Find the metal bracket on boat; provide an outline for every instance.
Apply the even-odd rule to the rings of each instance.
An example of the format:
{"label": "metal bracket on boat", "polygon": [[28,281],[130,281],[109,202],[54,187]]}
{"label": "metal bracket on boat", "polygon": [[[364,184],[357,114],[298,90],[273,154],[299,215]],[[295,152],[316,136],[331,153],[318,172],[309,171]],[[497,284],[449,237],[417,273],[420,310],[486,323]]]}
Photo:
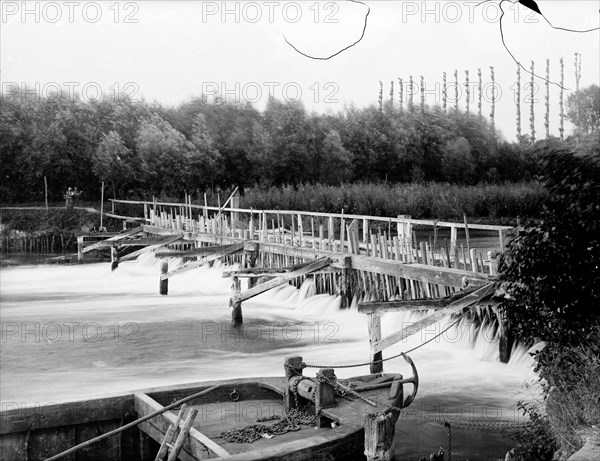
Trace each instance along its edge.
{"label": "metal bracket on boat", "polygon": [[230,393],[229,397],[233,402],[237,402],[240,398],[240,396],[239,392],[235,389]]}
{"label": "metal bracket on boat", "polygon": [[411,358],[406,354],[402,352],[402,357],[411,365],[412,371],[412,376],[409,378],[403,378],[402,375],[397,375],[392,384],[389,395],[390,400],[397,402],[401,402],[403,398],[403,385],[408,383],[413,384],[413,390],[411,395],[407,397],[401,405],[400,408],[407,408],[414,400],[418,391],[419,379],[418,373],[415,365]]}

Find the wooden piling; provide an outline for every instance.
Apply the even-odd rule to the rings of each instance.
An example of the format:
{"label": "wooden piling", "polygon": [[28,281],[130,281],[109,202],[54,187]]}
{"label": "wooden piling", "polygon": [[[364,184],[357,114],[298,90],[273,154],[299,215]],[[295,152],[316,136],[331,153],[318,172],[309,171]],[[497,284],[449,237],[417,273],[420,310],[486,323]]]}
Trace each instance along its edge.
{"label": "wooden piling", "polygon": [[[168,278],[161,278],[159,282],[159,294],[162,295],[167,295],[168,293]],[[163,261],[161,265],[161,274],[167,274],[168,272],[168,263],[167,261]]]}
{"label": "wooden piling", "polygon": [[371,352],[371,356],[370,373],[379,373],[383,372],[382,352],[374,352],[374,344],[381,339],[381,318],[379,313],[376,312],[368,314],[368,329]]}
{"label": "wooden piling", "polygon": [[77,239],[78,260],[80,263],[83,259],[83,243],[84,237],[82,236],[78,236]]}
{"label": "wooden piling", "polygon": [[294,356],[285,358],[284,369],[286,379],[284,393],[284,409],[287,415],[291,409],[296,408],[297,404],[296,396],[294,394],[290,389],[289,382],[291,378],[302,375],[302,367],[303,358],[299,356]]}
{"label": "wooden piling", "polygon": [[242,302],[234,299],[241,291],[241,283],[239,277],[235,276],[233,278],[232,287],[234,291],[234,296],[230,300],[230,306],[232,309],[232,322],[235,327],[241,326],[243,322],[242,309]]}
{"label": "wooden piling", "polygon": [[394,451],[393,442],[396,422],[400,414],[400,410],[392,410],[387,413],[371,414],[366,415],[364,421],[364,432],[365,436],[364,443],[365,451],[364,451],[367,461],[392,461],[394,458]]}
{"label": "wooden piling", "polygon": [[[320,411],[322,408],[326,408],[335,404],[336,399],[335,392],[335,388],[328,382],[318,381],[315,395],[315,400],[316,418],[315,425],[319,428],[328,427],[331,423],[329,418],[323,416]],[[320,369],[319,371],[322,376],[329,380],[335,380],[335,376],[334,369],[329,368],[327,369]]]}
{"label": "wooden piling", "polygon": [[504,317],[505,316],[499,316],[498,320],[499,322],[499,358],[502,363],[508,363],[510,359],[514,340],[512,333]]}

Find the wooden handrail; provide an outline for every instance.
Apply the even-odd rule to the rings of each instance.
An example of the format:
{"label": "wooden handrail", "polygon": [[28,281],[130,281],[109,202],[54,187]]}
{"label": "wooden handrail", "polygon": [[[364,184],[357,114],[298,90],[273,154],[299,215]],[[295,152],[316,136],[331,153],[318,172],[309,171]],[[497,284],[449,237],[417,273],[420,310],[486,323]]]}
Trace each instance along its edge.
{"label": "wooden handrail", "polygon": [[[417,225],[433,226],[450,228],[465,229],[465,224],[460,222],[453,222],[406,218],[376,216],[318,212],[287,210],[267,210],[218,207],[170,202],[135,201],[131,200],[109,199],[113,203],[175,207],[187,206],[195,209],[226,212],[234,212],[251,214],[288,215],[294,215],[318,217],[327,217],[364,220],[391,223],[403,223]],[[469,223],[467,228],[472,229],[494,231],[504,231],[514,229],[510,226],[506,226],[482,224]]]}

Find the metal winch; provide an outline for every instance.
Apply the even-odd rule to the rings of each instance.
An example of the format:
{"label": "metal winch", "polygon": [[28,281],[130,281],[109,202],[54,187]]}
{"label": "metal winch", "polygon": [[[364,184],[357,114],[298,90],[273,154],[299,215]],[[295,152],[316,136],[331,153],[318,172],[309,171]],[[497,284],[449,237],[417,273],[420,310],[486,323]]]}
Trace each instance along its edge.
{"label": "metal winch", "polygon": [[317,383],[313,380],[311,378],[300,375],[298,376],[294,376],[289,379],[288,384],[289,391],[302,397],[303,398],[312,402],[315,402],[316,391],[317,387]]}

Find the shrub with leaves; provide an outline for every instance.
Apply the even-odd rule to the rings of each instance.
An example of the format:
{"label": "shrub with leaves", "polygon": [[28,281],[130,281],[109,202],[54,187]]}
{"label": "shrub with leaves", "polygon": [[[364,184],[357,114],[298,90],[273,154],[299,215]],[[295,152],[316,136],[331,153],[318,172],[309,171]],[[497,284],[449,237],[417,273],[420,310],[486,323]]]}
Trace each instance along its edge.
{"label": "shrub with leaves", "polygon": [[[600,382],[598,378],[600,371],[600,139],[580,144],[578,154],[563,147],[552,147],[544,159],[544,174],[548,193],[538,225],[519,229],[517,236],[510,243],[500,265],[500,278],[505,297],[501,307],[515,336],[524,342],[545,341],[547,346],[535,353],[536,371],[541,380],[546,406],[547,420],[554,438],[565,453],[574,452],[582,443],[578,435],[584,428],[600,423]],[[529,412],[530,419],[538,431],[543,431],[546,420],[532,419],[533,413]],[[532,444],[538,443],[532,438]]]}

